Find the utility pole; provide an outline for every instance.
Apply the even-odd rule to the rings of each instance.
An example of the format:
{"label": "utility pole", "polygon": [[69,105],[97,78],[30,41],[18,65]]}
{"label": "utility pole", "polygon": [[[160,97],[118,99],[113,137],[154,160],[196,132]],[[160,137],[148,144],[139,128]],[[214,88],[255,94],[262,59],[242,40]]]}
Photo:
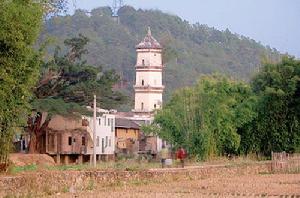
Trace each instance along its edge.
{"label": "utility pole", "polygon": [[96,107],[96,95],[94,95],[94,99],[93,110],[94,110],[93,115],[93,141],[94,139],[93,144],[93,165],[95,169],[96,165],[96,110],[97,112]]}

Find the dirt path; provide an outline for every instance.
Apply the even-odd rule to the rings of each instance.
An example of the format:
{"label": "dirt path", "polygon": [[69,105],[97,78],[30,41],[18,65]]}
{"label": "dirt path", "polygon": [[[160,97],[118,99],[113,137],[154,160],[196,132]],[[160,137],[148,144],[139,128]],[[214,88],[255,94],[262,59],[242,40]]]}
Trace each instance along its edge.
{"label": "dirt path", "polygon": [[300,197],[300,174],[270,174],[266,175],[258,175],[236,176],[223,178],[219,177],[210,178],[198,180],[176,181],[169,183],[159,182],[161,183],[149,183],[145,182],[137,183],[133,183],[129,185],[123,185],[100,188],[95,187],[94,191],[75,193],[70,193],[53,196],[56,197],[111,197],[115,198],[126,197],[143,197],[147,198],[162,197],[203,197],[278,197]]}

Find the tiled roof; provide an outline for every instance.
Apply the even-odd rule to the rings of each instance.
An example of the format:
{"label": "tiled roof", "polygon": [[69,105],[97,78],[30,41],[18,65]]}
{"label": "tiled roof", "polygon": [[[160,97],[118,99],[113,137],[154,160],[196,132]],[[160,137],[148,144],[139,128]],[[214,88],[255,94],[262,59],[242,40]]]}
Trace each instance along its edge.
{"label": "tiled roof", "polygon": [[137,45],[136,46],[137,49],[162,49],[162,47],[158,41],[153,37],[152,38],[150,26],[148,29],[148,32],[146,36],[142,42],[141,42]]}
{"label": "tiled roof", "polygon": [[128,119],[122,118],[116,118],[116,128],[120,128],[133,129],[140,129],[140,126],[133,121]]}
{"label": "tiled roof", "polygon": [[134,113],[132,112],[118,112],[120,111],[113,113],[113,116],[114,114],[116,118],[130,118],[134,116]]}

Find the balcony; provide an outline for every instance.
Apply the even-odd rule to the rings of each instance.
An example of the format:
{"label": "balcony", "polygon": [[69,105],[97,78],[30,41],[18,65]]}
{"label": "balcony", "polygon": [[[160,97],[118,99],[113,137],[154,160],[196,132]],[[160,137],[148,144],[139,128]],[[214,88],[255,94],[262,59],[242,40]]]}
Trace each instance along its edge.
{"label": "balcony", "polygon": [[151,70],[152,71],[161,71],[163,70],[165,66],[164,65],[158,66],[153,66],[147,65],[149,66],[143,65],[136,65],[135,67],[137,71]]}
{"label": "balcony", "polygon": [[161,85],[163,86],[157,86],[143,85],[135,85],[134,88],[136,90],[142,90],[146,91],[147,90],[160,91],[164,90],[165,86]]}

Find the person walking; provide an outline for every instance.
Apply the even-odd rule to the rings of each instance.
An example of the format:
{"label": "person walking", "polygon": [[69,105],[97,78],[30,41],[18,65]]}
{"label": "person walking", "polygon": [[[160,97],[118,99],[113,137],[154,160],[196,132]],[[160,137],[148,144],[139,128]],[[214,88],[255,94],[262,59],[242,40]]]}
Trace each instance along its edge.
{"label": "person walking", "polygon": [[184,160],[186,156],[186,153],[184,149],[180,146],[177,151],[176,153],[176,157],[180,162],[182,168],[184,168]]}
{"label": "person walking", "polygon": [[165,168],[166,164],[166,160],[168,157],[168,149],[164,146],[166,145],[162,145],[161,156],[161,160],[162,168]]}

